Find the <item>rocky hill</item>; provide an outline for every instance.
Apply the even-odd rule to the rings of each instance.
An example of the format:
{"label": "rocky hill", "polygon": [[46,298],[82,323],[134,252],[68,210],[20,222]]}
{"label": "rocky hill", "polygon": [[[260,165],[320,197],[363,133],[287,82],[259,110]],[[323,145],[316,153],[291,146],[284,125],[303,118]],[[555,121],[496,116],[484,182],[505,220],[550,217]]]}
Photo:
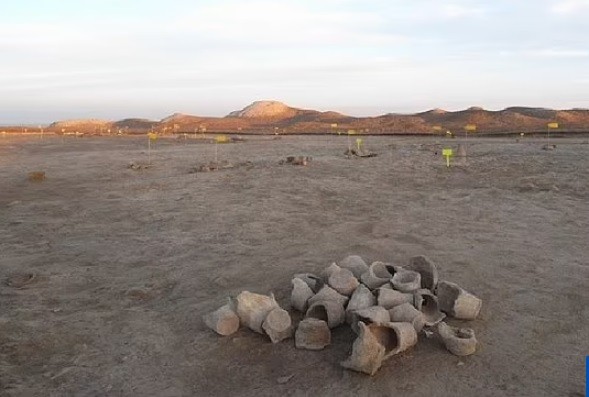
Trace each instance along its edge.
{"label": "rocky hill", "polygon": [[234,117],[250,119],[286,119],[294,117],[300,114],[303,110],[290,107],[278,101],[256,101],[241,110],[231,112],[231,113],[225,117]]}
{"label": "rocky hill", "polygon": [[115,122],[100,120],[71,120],[55,122],[50,126],[50,130],[58,131],[77,131],[89,133],[104,133],[108,130],[136,133],[143,133],[152,129],[167,133],[185,133],[208,132],[273,134],[304,133],[341,133],[353,130],[359,133],[382,134],[430,134],[449,131],[459,134],[463,133],[466,124],[475,124],[479,133],[508,133],[545,131],[549,122],[558,122],[561,130],[589,132],[589,109],[558,110],[526,107],[511,107],[498,111],[492,111],[477,107],[472,107],[465,110],[451,111],[436,109],[414,114],[397,114],[391,113],[375,117],[354,117],[331,111],[325,112],[291,107],[283,103],[275,101],[257,101],[240,110],[234,111],[223,117],[206,117],[176,113],[159,121],[139,119],[127,119]]}

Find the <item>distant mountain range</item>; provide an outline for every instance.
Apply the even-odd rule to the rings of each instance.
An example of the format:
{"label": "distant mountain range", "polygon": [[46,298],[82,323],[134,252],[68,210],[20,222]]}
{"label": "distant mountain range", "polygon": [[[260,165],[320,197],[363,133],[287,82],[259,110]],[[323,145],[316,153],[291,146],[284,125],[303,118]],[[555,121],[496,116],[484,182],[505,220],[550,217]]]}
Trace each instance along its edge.
{"label": "distant mountain range", "polygon": [[325,112],[291,107],[283,103],[275,101],[257,101],[241,110],[232,112],[224,117],[209,117],[181,114],[177,113],[158,121],[139,119],[126,119],[117,121],[93,120],[95,119],[58,121],[51,124],[48,129],[55,132],[114,133],[120,131],[124,133],[141,133],[152,130],[164,133],[190,133],[207,132],[275,134],[327,133],[346,132],[352,129],[358,133],[379,134],[423,134],[444,133],[448,131],[461,134],[467,124],[474,124],[478,133],[494,133],[545,131],[548,123],[557,122],[560,130],[573,131],[589,131],[589,109],[554,110],[542,108],[512,107],[497,111],[491,111],[476,107],[454,112],[437,109],[415,114],[389,114],[373,117],[354,117],[334,112]]}

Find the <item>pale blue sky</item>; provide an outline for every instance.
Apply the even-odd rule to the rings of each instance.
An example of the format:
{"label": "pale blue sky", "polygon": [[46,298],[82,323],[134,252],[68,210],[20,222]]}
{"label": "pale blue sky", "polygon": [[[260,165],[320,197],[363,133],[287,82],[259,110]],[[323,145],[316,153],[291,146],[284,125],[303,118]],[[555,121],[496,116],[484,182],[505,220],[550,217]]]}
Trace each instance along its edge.
{"label": "pale blue sky", "polygon": [[0,123],[37,123],[70,118],[94,118],[117,119],[125,117],[161,118],[176,112],[219,117],[259,99],[277,99],[292,106],[337,111],[357,116],[376,115],[389,112],[414,112],[436,107],[454,110],[476,105],[495,110],[513,105],[542,106],[560,108],[589,107],[589,0],[488,1],[462,0],[447,2],[428,0],[339,0],[305,1],[257,0],[253,1],[123,0],[22,0],[0,2]]}

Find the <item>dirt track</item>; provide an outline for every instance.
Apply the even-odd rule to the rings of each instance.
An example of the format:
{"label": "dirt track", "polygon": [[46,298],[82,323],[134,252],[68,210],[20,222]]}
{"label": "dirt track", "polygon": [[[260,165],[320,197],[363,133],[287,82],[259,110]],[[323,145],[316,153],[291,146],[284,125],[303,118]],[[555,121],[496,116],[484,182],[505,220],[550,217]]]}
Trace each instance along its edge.
{"label": "dirt track", "polygon": [[[218,146],[220,159],[244,166],[216,172],[190,174],[191,167],[214,159],[214,145],[180,140],[159,140],[152,154],[153,168],[135,170],[126,168],[129,162],[146,162],[145,138],[0,138],[0,394],[15,396],[76,395],[207,396],[346,395],[363,396],[583,396],[585,357],[589,351],[589,146],[579,138],[558,139],[556,151],[541,151],[542,142],[468,138],[469,161],[447,169],[439,152],[444,144],[456,147],[457,141],[422,138],[366,137],[366,146],[380,154],[375,158],[346,160],[346,137],[319,137],[251,138],[243,143]],[[460,359],[448,353],[436,340],[423,337],[415,349],[389,360],[373,378],[343,370],[337,363],[346,357],[354,337],[347,328],[334,332],[334,343],[323,352],[296,351],[291,340],[274,346],[260,335],[244,330],[223,339],[205,328],[200,316],[223,304],[226,297],[246,290],[262,293],[274,292],[282,306],[287,306],[292,273],[304,271],[316,272],[349,254],[403,264],[413,255],[426,254],[438,264],[443,278],[457,282],[485,300],[480,318],[471,323],[481,344],[476,355]],[[287,155],[312,155],[313,161],[306,167],[277,164]],[[6,284],[29,272],[36,277],[20,289]],[[48,179],[39,183],[27,182],[28,171],[44,170]],[[278,384],[277,378],[294,375],[286,384]]]}

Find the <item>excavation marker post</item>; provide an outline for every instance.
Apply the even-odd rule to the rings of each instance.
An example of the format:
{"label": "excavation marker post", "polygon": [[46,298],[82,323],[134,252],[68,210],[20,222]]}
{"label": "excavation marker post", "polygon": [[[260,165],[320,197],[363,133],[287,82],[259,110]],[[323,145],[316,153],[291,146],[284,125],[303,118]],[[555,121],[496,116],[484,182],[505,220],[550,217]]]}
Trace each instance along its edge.
{"label": "excavation marker post", "polygon": [[447,168],[448,167],[450,167],[450,159],[453,155],[453,149],[449,148],[444,148],[442,154],[446,159]]}

